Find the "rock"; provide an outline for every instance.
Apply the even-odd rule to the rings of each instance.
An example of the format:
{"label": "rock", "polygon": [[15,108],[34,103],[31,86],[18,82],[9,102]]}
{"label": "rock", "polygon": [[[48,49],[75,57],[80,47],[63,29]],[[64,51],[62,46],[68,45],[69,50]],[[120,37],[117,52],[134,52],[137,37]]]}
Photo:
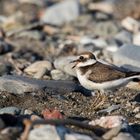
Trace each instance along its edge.
{"label": "rock", "polygon": [[71,134],[65,134],[65,140],[94,140],[94,139],[86,135],[74,133],[69,133]]}
{"label": "rock", "polygon": [[0,139],[3,140],[14,140],[18,139],[21,133],[21,129],[20,129],[17,127],[6,127],[8,128],[3,129],[0,134]]}
{"label": "rock", "polygon": [[8,114],[15,115],[19,115],[21,111],[22,110],[16,107],[11,107],[13,106],[9,107],[5,107],[0,109],[0,114]]}
{"label": "rock", "polygon": [[140,46],[137,46],[130,44],[126,45],[124,45],[116,52],[112,55],[113,61],[113,63],[119,66],[121,66],[128,69],[135,71],[140,71],[140,60],[139,62],[140,58]]}
{"label": "rock", "polygon": [[25,38],[35,40],[41,40],[45,37],[44,36],[41,32],[37,31],[24,31],[19,33],[18,33],[17,37],[20,38]]}
{"label": "rock", "polygon": [[133,34],[127,31],[122,31],[120,32],[116,35],[115,34],[115,39],[123,44],[124,44],[127,43],[125,44],[132,43],[132,38],[133,36],[131,35]]}
{"label": "rock", "polygon": [[105,128],[112,128],[120,126],[126,126],[127,124],[126,119],[124,117],[120,116],[105,116],[107,117],[102,117],[99,119],[94,120],[88,123],[91,125],[98,125]]}
{"label": "rock", "polygon": [[61,71],[57,69],[55,69],[51,71],[51,73],[52,79],[57,80],[65,80],[70,78],[70,76]]}
{"label": "rock", "polygon": [[30,75],[34,75],[35,76],[33,77],[38,79],[43,77],[43,76],[46,72],[51,70],[52,69],[52,65],[49,61],[45,60],[43,61],[38,61],[34,63],[27,67],[24,71],[25,72]]}
{"label": "rock", "polygon": [[136,113],[140,112],[140,107],[134,107],[136,108],[132,111],[135,113]]}
{"label": "rock", "polygon": [[9,52],[13,50],[13,46],[8,43],[5,41],[0,39],[0,54],[4,54]]}
{"label": "rock", "polygon": [[45,90],[47,94],[48,93],[58,94],[58,92],[63,93],[69,92],[78,91],[85,93],[88,92],[88,93],[90,92],[78,84],[74,83],[76,82],[69,81],[57,80],[41,80],[33,79],[21,76],[18,76],[6,75],[1,77],[0,78],[0,91],[6,91],[10,93],[18,94],[31,93],[36,92],[34,91]]}
{"label": "rock", "polygon": [[27,109],[24,110],[24,115],[31,115],[35,113],[31,110]]}
{"label": "rock", "polygon": [[30,131],[29,135],[28,140],[40,140],[38,139],[43,140],[61,140],[60,136],[59,135],[55,126],[49,125],[45,125],[39,128],[36,128]]}
{"label": "rock", "polygon": [[76,19],[80,14],[80,5],[78,0],[66,0],[68,1],[63,1],[52,6],[46,9],[45,13],[44,11],[42,18],[41,16],[41,21],[43,21],[43,22],[55,25],[61,25],[65,23],[66,22],[68,22]]}
{"label": "rock", "polygon": [[111,139],[118,134],[121,130],[121,124],[120,126],[112,128],[112,129],[107,132],[102,136],[103,138],[103,139],[107,140]]}
{"label": "rock", "polygon": [[77,59],[77,57],[75,56],[70,56],[66,57],[61,57],[57,59],[54,61],[54,65],[56,69],[59,69],[64,72],[69,74],[70,75],[75,76],[76,78],[76,74],[75,69],[72,69],[72,68],[74,64],[70,63],[72,60]]}
{"label": "rock", "polygon": [[5,74],[9,74],[12,69],[12,67],[10,65],[6,64],[0,63],[0,76],[1,76]]}
{"label": "rock", "polygon": [[131,134],[127,133],[121,133],[123,132],[120,133],[115,137],[111,140],[136,140]]}
{"label": "rock", "polygon": [[94,34],[104,37],[111,37],[115,35],[115,34],[119,32],[119,28],[120,28],[118,24],[114,22],[110,21],[103,21],[105,22],[100,22],[95,25],[94,30]]}
{"label": "rock", "polygon": [[116,19],[117,18],[122,19],[126,17],[130,16],[137,19],[140,17],[140,9],[139,11],[140,7],[139,9],[140,5],[140,1],[138,0],[122,0],[124,1],[120,0],[106,0],[102,1],[96,2],[91,3],[90,2],[88,7],[90,11],[91,10],[102,11],[104,13],[105,11],[105,13],[114,15]]}
{"label": "rock", "polygon": [[140,46],[140,32],[139,32],[135,34],[134,33],[133,40],[133,44],[136,45]]}
{"label": "rock", "polygon": [[94,38],[86,37],[87,36],[83,37],[80,39],[80,43],[84,45],[89,44],[94,44],[95,46],[100,48],[107,47],[108,44],[107,43],[104,39],[100,38]]}
{"label": "rock", "polygon": [[118,105],[112,105],[107,108],[102,110],[97,111],[99,112],[97,113],[106,113],[106,112],[110,114],[111,112],[120,108],[122,106]]}
{"label": "rock", "polygon": [[136,20],[130,17],[125,17],[127,18],[123,19],[121,23],[124,28],[131,32],[138,32],[140,27],[140,23]]}
{"label": "rock", "polygon": [[139,113],[135,115],[135,119],[136,118],[140,119],[140,113]]}

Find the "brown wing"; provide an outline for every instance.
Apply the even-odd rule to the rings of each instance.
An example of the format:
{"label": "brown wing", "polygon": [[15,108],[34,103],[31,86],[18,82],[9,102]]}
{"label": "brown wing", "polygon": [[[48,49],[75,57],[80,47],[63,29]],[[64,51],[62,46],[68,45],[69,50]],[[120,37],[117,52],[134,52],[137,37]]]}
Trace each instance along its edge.
{"label": "brown wing", "polygon": [[122,71],[118,70],[117,69],[112,67],[113,66],[106,65],[99,62],[95,63],[97,64],[92,65],[92,71],[88,78],[92,81],[100,83],[103,82],[108,81],[115,80],[126,77],[126,73]]}

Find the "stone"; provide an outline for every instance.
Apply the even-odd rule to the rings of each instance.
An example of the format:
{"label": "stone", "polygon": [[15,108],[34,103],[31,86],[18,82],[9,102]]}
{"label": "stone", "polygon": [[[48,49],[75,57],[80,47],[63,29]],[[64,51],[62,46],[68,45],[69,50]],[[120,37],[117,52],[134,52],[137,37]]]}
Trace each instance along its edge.
{"label": "stone", "polygon": [[137,140],[129,133],[121,133],[123,132],[120,133],[115,137],[111,140]]}
{"label": "stone", "polygon": [[41,17],[41,21],[43,21],[43,22],[55,25],[61,25],[67,22],[69,22],[76,19],[80,14],[80,5],[78,0],[66,0],[68,1],[63,1],[56,4],[46,9]]}
{"label": "stone", "polygon": [[140,23],[136,20],[131,17],[125,17],[127,18],[123,19],[121,23],[122,27],[123,27],[127,30],[131,32],[138,32],[140,27]]}
{"label": "stone", "polygon": [[104,116],[106,117],[102,117],[99,119],[94,120],[90,122],[89,123],[89,124],[95,126],[93,125],[98,125],[105,128],[112,128],[120,126],[127,126],[127,122],[125,118],[122,116]]}
{"label": "stone", "polygon": [[140,32],[139,32],[133,35],[133,44],[136,45],[140,46]]}
{"label": "stone", "polygon": [[43,77],[46,72],[51,70],[52,69],[52,65],[49,61],[45,60],[43,61],[37,61],[29,66],[25,69],[24,68],[24,72],[25,72],[30,75],[33,75],[33,77],[38,79]]}
{"label": "stone", "polygon": [[122,46],[121,46],[119,50],[118,48],[118,51],[114,53],[113,53],[112,57],[113,61],[113,63],[119,66],[121,66],[127,69],[135,71],[140,71],[140,52],[139,54],[140,50],[140,46],[138,46],[130,44],[126,44]]}
{"label": "stone", "polygon": [[61,139],[58,133],[57,132],[56,127],[51,125],[45,125],[39,128],[36,128],[30,131],[29,135],[28,140],[40,140],[38,139],[43,140],[61,140]]}
{"label": "stone", "polygon": [[118,105],[112,105],[107,108],[102,110],[97,111],[99,112],[97,113],[106,113],[106,112],[110,114],[111,112],[120,108],[122,106]]}
{"label": "stone", "polygon": [[95,25],[94,30],[94,34],[104,37],[111,37],[118,33],[119,32],[119,28],[120,28],[118,24],[114,22],[110,21],[103,21],[105,22],[100,22]]}
{"label": "stone", "polygon": [[3,40],[0,39],[0,54],[4,54],[12,51],[13,50],[13,46],[7,42]]}
{"label": "stone", "polygon": [[8,114],[15,115],[19,115],[21,111],[22,110],[16,107],[10,106],[12,107],[5,107],[0,109],[0,114]]}
{"label": "stone", "polygon": [[103,13],[112,14],[115,18],[120,19],[122,19],[126,17],[132,17],[136,19],[139,19],[140,15],[139,12],[140,14],[139,6],[140,8],[140,1],[138,0],[122,0],[124,1],[120,0],[106,0],[102,1],[89,3],[88,8],[91,10],[102,11]]}
{"label": "stone", "polygon": [[87,36],[83,37],[80,39],[80,43],[84,45],[89,44],[94,44],[95,46],[100,48],[107,47],[108,44],[107,43],[104,39],[100,38],[94,38],[86,37]]}
{"label": "stone", "polygon": [[70,63],[72,60],[73,60],[78,58],[75,56],[70,56],[66,57],[61,57],[55,60],[54,63],[55,68],[60,70],[66,73],[68,73],[68,74],[76,77],[76,73],[75,69],[72,69],[72,68],[74,64]]}
{"label": "stone", "polygon": [[140,119],[140,113],[139,113],[135,115],[135,119],[136,118]]}
{"label": "stone", "polygon": [[39,80],[26,77],[22,76],[18,76],[6,75],[1,77],[0,78],[0,91],[4,91],[15,94],[19,94],[32,93],[36,91],[45,90],[48,94],[53,92],[53,94],[57,94],[58,92],[62,94],[62,93],[78,91],[84,93],[88,92],[89,94],[89,91],[84,88],[80,85],[72,81],[64,80],[66,81],[60,80]]}
{"label": "stone", "polygon": [[120,126],[112,128],[112,129],[107,132],[102,136],[104,138],[102,139],[108,140],[112,138],[118,134],[121,130],[121,124]]}
{"label": "stone", "polygon": [[65,134],[65,140],[95,140],[89,136],[83,134],[71,133],[69,134]]}
{"label": "stone", "polygon": [[18,33],[17,37],[20,38],[25,38],[33,40],[41,40],[45,37],[44,36],[41,32],[37,31],[26,31]]}
{"label": "stone", "polygon": [[125,43],[129,44],[127,43],[132,43],[132,37],[133,39],[132,33],[131,33],[127,31],[123,31],[119,32],[116,36],[115,34],[115,39],[123,44]]}
{"label": "stone", "polygon": [[1,131],[0,135],[0,139],[3,140],[13,140],[18,139],[21,133],[21,129],[18,127],[7,127]]}
{"label": "stone", "polygon": [[70,78],[71,77],[60,70],[56,69],[55,69],[51,71],[51,75],[53,80],[65,80]]}
{"label": "stone", "polygon": [[9,74],[12,69],[12,66],[8,65],[9,64],[0,63],[0,76],[1,76],[5,74]]}

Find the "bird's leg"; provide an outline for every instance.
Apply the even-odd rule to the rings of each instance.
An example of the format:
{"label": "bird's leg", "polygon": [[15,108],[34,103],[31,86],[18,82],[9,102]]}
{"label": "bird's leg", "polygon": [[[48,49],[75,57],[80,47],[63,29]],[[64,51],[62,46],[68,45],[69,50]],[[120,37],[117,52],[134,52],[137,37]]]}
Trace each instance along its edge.
{"label": "bird's leg", "polygon": [[104,101],[105,103],[106,97],[105,92],[103,91],[99,91],[99,89],[96,93],[92,93],[92,95],[94,95],[96,97],[93,103],[95,109],[99,108],[102,104],[103,106]]}

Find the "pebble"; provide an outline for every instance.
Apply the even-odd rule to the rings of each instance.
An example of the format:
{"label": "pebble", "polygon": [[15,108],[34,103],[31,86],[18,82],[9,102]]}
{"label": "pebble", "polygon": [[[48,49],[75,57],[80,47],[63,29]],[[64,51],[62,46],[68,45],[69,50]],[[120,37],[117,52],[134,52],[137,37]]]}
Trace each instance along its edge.
{"label": "pebble", "polygon": [[69,133],[71,134],[65,134],[65,140],[94,140],[94,139],[86,135],[73,133]]}
{"label": "pebble", "polygon": [[114,16],[114,17],[118,19],[122,19],[126,17],[132,17],[138,19],[140,16],[139,12],[140,13],[139,9],[140,5],[140,4],[139,0],[132,0],[134,1],[130,0],[106,0],[97,2],[89,3],[89,9],[91,10],[102,11],[104,13],[110,14]]}
{"label": "pebble", "polygon": [[61,25],[65,23],[66,22],[68,22],[76,19],[80,14],[80,5],[78,0],[66,0],[68,1],[63,1],[56,4],[46,9],[46,10],[41,17],[41,21],[43,21],[43,22],[55,25]]}
{"label": "pebble", "polygon": [[0,39],[0,54],[4,54],[12,51],[13,50],[13,46],[8,43],[5,41]]}
{"label": "pebble", "polygon": [[102,117],[99,119],[94,120],[90,122],[89,123],[89,124],[95,126],[93,125],[98,125],[105,128],[112,128],[120,126],[126,126],[127,124],[126,119],[122,116],[104,116],[106,117]]}
{"label": "pebble", "polygon": [[140,50],[140,46],[138,46],[130,44],[126,44],[122,46],[121,46],[119,50],[117,52],[113,53],[112,57],[113,59],[113,63],[119,66],[123,66],[123,67],[131,70],[136,71],[140,70],[140,52],[139,54]]}
{"label": "pebble", "polygon": [[1,76],[5,74],[9,74],[12,69],[13,68],[9,65],[4,63],[0,63],[0,76]]}
{"label": "pebble", "polygon": [[125,17],[127,18],[123,19],[121,23],[122,27],[123,27],[127,30],[131,32],[138,32],[140,27],[140,23],[138,21],[131,17]]}
{"label": "pebble", "polygon": [[133,35],[133,44],[136,45],[140,46],[140,32],[139,32]]}
{"label": "pebble", "polygon": [[29,135],[28,140],[40,140],[38,139],[43,140],[61,140],[60,136],[59,136],[55,126],[49,125],[45,125],[39,128],[36,128],[30,131]]}
{"label": "pebble", "polygon": [[121,133],[123,132],[120,133],[115,137],[111,140],[137,140],[129,133]]}
{"label": "pebble", "polygon": [[118,136],[117,135],[121,130],[121,124],[120,126],[113,128],[107,132],[102,136],[104,138],[102,139],[108,140],[114,137],[114,136]]}
{"label": "pebble", "polygon": [[140,113],[139,113],[135,115],[135,119],[136,118],[140,119]]}
{"label": "pebble", "polygon": [[24,38],[31,39],[34,40],[32,39],[37,40],[41,40],[45,37],[44,36],[41,32],[37,31],[25,31],[20,33],[16,36],[19,38]]}
{"label": "pebble", "polygon": [[62,93],[77,91],[86,92],[87,90],[78,84],[74,83],[76,82],[65,80],[66,81],[60,80],[42,80],[27,78],[29,77],[19,76],[6,75],[1,77],[0,78],[0,91],[6,91],[10,93],[19,94],[32,93],[36,91],[45,90],[47,94],[53,91],[55,92],[52,94],[56,94],[56,91]]}
{"label": "pebble", "polygon": [[132,111],[135,113],[138,113],[140,111],[140,107],[134,107],[136,108]]}
{"label": "pebble", "polygon": [[122,106],[118,105],[111,105],[113,106],[109,106],[108,108],[98,111],[98,113],[102,113],[106,112],[110,114],[111,112],[120,108]]}
{"label": "pebble", "polygon": [[35,113],[31,110],[27,109],[24,110],[24,115],[31,115]]}
{"label": "pebble", "polygon": [[75,56],[69,56],[67,57],[61,57],[55,60],[54,63],[55,68],[60,70],[68,74],[76,77],[76,73],[75,69],[73,69],[71,68],[75,65],[69,62],[72,62],[70,61],[77,59],[77,57]]}
{"label": "pebble", "polygon": [[131,33],[127,31],[123,31],[119,32],[116,36],[115,34],[115,39],[123,44],[125,44],[132,43],[132,39],[133,39],[132,33]]}
{"label": "pebble", "polygon": [[120,28],[118,24],[114,22],[110,21],[106,21],[104,22],[99,22],[99,23],[95,25],[94,30],[94,34],[104,37],[111,37],[118,33],[119,32],[119,28]]}
{"label": "pebble", "polygon": [[0,114],[8,114],[15,115],[19,115],[21,111],[22,110],[16,107],[5,107],[0,109]]}
{"label": "pebble", "polygon": [[29,66],[25,69],[24,68],[24,72],[25,72],[30,75],[33,75],[33,77],[38,79],[43,77],[48,70],[49,72],[52,68],[52,65],[49,61],[45,60],[43,61],[39,61],[35,62]]}
{"label": "pebble", "polygon": [[53,80],[63,80],[70,79],[70,76],[66,74],[60,70],[56,69],[55,69],[51,71],[51,76]]}

